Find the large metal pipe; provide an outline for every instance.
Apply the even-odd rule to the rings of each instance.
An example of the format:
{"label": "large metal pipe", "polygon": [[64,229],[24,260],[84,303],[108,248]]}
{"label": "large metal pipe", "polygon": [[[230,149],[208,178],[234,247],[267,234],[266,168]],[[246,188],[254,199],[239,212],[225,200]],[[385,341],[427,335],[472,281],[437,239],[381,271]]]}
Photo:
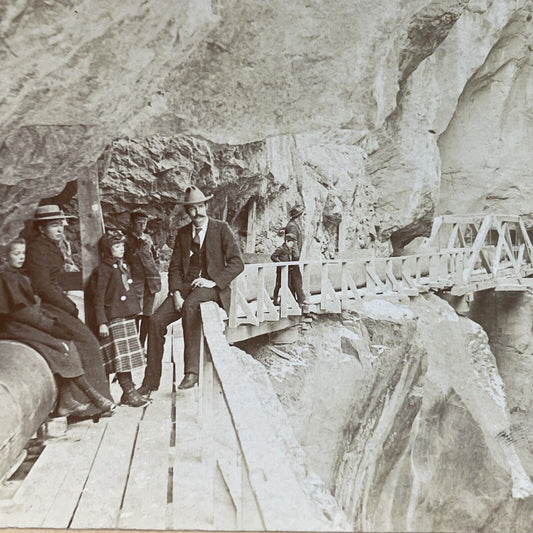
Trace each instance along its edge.
{"label": "large metal pipe", "polygon": [[9,472],[23,451],[26,444],[39,427],[45,422],[55,403],[57,395],[56,384],[52,373],[43,357],[31,347],[15,341],[0,340],[0,480]]}

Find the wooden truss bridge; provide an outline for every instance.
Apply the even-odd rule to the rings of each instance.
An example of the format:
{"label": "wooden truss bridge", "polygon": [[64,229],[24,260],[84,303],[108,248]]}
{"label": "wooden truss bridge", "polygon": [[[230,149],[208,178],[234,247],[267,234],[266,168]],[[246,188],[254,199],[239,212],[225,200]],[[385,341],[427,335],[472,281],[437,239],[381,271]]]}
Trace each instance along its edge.
{"label": "wooden truss bridge", "polygon": [[[199,388],[188,392],[175,389],[182,376],[182,341],[180,325],[173,325],[166,340],[162,387],[152,395],[152,404],[140,410],[120,406],[114,416],[98,423],[86,422],[71,425],[65,435],[46,441],[46,447],[24,480],[0,486],[0,526],[9,527],[243,530],[350,530],[335,504],[327,509],[313,497],[305,480],[306,472],[294,459],[265,405],[276,406],[275,392],[261,389],[229,343],[293,326],[304,312],[333,313],[359,308],[366,300],[386,297],[406,298],[430,291],[447,292],[458,297],[481,290],[527,291],[532,288],[533,247],[520,217],[489,215],[485,216],[444,216],[436,219],[424,253],[400,257],[300,262],[309,303],[299,307],[288,288],[288,269],[293,263],[248,264],[234,284],[229,317],[213,301],[202,305],[204,337]],[[282,269],[281,305],[276,306],[270,301],[277,267]]]}
{"label": "wooden truss bridge", "polygon": [[[442,291],[458,297],[481,290],[493,289],[499,291],[527,291],[533,287],[533,247],[523,222],[519,216],[501,215],[446,215],[435,219],[431,234],[424,247],[425,251],[412,255],[393,257],[371,257],[341,260],[306,260],[298,262],[247,264],[244,271],[233,283],[232,298],[226,333],[228,340],[232,342],[287,327],[304,312],[335,313],[355,308],[365,300],[392,296],[407,297],[430,291]],[[309,295],[309,304],[300,308],[288,287],[289,266],[299,264],[303,274],[304,292]],[[280,306],[274,306],[271,298],[277,266],[282,269],[282,285],[280,293]]]}

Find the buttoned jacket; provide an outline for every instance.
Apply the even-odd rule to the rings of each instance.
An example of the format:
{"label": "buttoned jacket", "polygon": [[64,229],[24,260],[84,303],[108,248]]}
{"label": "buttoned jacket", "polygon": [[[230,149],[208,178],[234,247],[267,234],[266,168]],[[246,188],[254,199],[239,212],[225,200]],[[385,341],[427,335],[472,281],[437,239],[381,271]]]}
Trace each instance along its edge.
{"label": "buttoned jacket", "polygon": [[43,302],[51,304],[61,309],[74,316],[78,314],[77,308],[73,301],[68,298],[64,293],[61,287],[60,281],[64,272],[64,258],[58,245],[53,241],[41,233],[27,245],[24,270],[30,278],[35,293],[41,298]]}
{"label": "buttoned jacket", "polygon": [[[206,234],[202,247],[205,251],[205,255],[207,276],[216,283],[216,288],[219,294],[220,301],[225,309],[229,311],[230,297],[230,282],[244,270],[244,264],[238,244],[234,235],[227,223],[213,218],[209,218]],[[184,288],[184,281],[189,267],[193,230],[191,222],[178,230],[168,272],[169,286],[169,293]]]}
{"label": "buttoned jacket", "polygon": [[95,275],[96,279],[93,298],[97,325],[107,324],[112,320],[116,318],[123,318],[135,316],[141,311],[139,302],[134,290],[131,289],[132,279],[128,275],[128,281],[129,289],[126,288],[122,280],[122,275],[117,263],[111,259],[104,259],[97,268]]}

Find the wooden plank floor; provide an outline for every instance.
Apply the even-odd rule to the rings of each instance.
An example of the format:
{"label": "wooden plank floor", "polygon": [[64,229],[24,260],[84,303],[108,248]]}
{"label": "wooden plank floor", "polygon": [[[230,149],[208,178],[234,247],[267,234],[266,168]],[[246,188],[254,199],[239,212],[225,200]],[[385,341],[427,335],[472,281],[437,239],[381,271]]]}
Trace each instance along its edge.
{"label": "wooden plank floor", "polygon": [[[174,335],[168,335],[163,362],[163,374],[160,389],[152,393],[150,405],[144,408],[119,406],[112,417],[100,419],[98,423],[87,421],[71,424],[65,437],[47,440],[44,450],[14,495],[8,500],[0,501],[0,527],[99,528],[149,529],[164,530],[186,525],[192,529],[211,529],[207,516],[198,511],[210,504],[206,502],[202,480],[206,477],[201,465],[201,433],[198,423],[199,388],[176,393],[176,380],[180,381],[183,374],[181,325],[172,329]],[[121,389],[114,383],[111,389],[116,400],[120,399]],[[137,385],[142,378],[142,372],[133,374]]]}

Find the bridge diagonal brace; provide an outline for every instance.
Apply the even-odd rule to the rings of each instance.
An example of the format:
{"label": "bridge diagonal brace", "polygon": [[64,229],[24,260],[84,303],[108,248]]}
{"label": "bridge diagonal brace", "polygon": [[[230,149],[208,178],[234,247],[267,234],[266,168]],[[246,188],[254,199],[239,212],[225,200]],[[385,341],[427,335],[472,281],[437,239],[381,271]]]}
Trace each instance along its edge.
{"label": "bridge diagonal brace", "polygon": [[530,265],[533,264],[533,246],[530,239],[523,221],[520,218],[519,225],[521,233],[521,236],[525,245]]}
{"label": "bridge diagonal brace", "polygon": [[491,266],[483,252],[482,247],[488,234],[492,224],[492,216],[487,215],[484,219],[478,232],[472,247],[472,254],[463,275],[463,280],[464,284],[468,284],[473,273],[476,262],[480,259],[489,273],[493,272]]}
{"label": "bridge diagonal brace", "polygon": [[[342,306],[345,307],[349,299],[353,299],[357,302],[363,302],[355,282],[348,268],[347,262],[342,264],[341,281],[341,298]],[[349,297],[351,292],[352,297],[353,298]]]}
{"label": "bridge diagonal brace", "polygon": [[507,224],[503,224],[497,220],[496,225],[499,236],[499,240],[498,245],[502,242],[503,247],[516,274],[520,279],[521,275],[520,270],[518,266],[509,242],[508,243],[506,232],[507,228]]}
{"label": "bridge diagonal brace", "polygon": [[301,315],[301,310],[289,287],[289,266],[282,266],[280,300],[280,317],[285,318],[292,315]]}
{"label": "bridge diagonal brace", "polygon": [[377,274],[375,270],[375,266],[372,261],[367,261],[365,264],[366,282],[367,290],[371,293],[376,294],[385,292],[385,285]]}
{"label": "bridge diagonal brace", "polygon": [[324,264],[322,268],[321,283],[321,300],[320,304],[322,312],[335,313],[340,313],[342,310],[342,306],[341,301],[337,295],[335,290],[329,279],[328,270],[328,265]]}
{"label": "bridge diagonal brace", "polygon": [[[262,317],[262,321],[275,321],[279,320],[279,315],[278,311],[272,302],[266,288],[263,287]],[[259,308],[258,313],[259,315]]]}
{"label": "bridge diagonal brace", "polygon": [[240,308],[243,313],[244,313],[245,317],[237,316],[237,324],[246,324],[248,323],[258,327],[259,321],[253,310],[247,301],[245,297],[238,286],[236,289],[236,298],[237,308]]}

